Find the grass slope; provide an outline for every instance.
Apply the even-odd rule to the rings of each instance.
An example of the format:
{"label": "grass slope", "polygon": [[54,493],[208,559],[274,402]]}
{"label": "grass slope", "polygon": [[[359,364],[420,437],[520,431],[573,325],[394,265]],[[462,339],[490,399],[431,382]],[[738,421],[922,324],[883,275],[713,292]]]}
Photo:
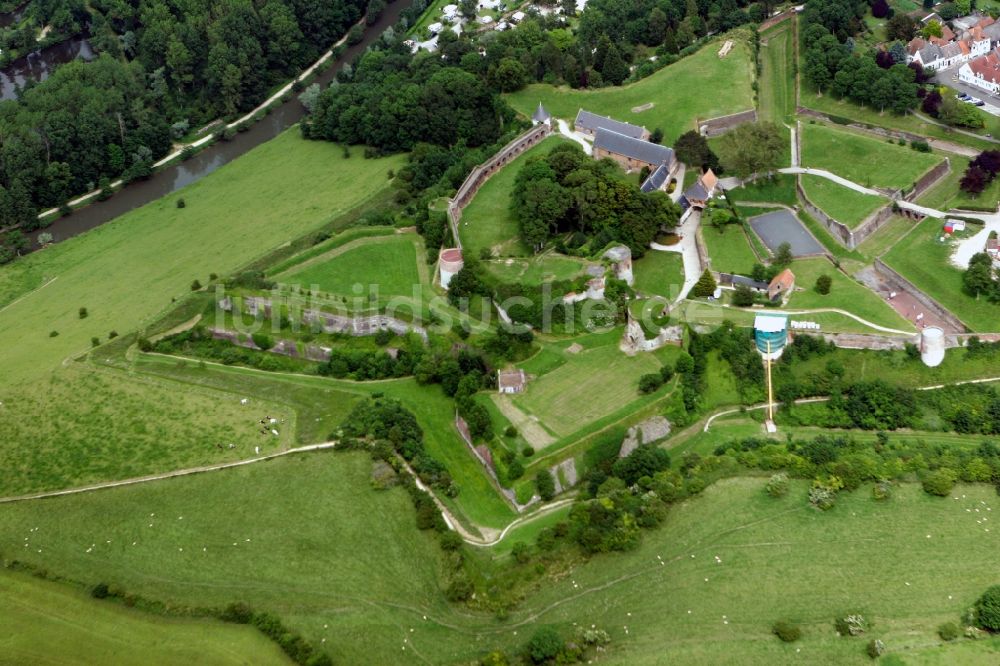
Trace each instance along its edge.
{"label": "grass slope", "polygon": [[759,105],[760,119],[772,122],[783,123],[795,113],[794,50],[793,21],[785,21],[762,35],[760,59],[763,66],[759,82],[760,90]]}
{"label": "grass slope", "polygon": [[[448,605],[441,596],[436,545],[412,528],[413,515],[401,490],[378,493],[367,488],[369,460],[363,455],[327,453],[200,477],[48,501],[0,507],[0,542],[6,547],[31,539],[21,558],[84,582],[113,581],[133,591],[182,604],[216,605],[237,598],[278,613],[327,649],[338,663],[464,663],[493,648],[517,649],[538,626],[552,626],[571,636],[574,624],[591,623],[610,632],[613,645],[602,661],[613,664],[730,663],[736,654],[743,664],[870,663],[863,650],[869,636],[883,638],[892,655],[933,659],[957,648],[941,647],[934,630],[942,622],[955,620],[995,578],[995,554],[1000,545],[1000,530],[987,531],[975,521],[1000,504],[990,486],[958,486],[953,499],[931,498],[913,484],[902,484],[889,502],[873,502],[867,489],[841,495],[832,511],[820,513],[807,507],[807,484],[795,481],[788,496],[775,500],[763,493],[764,479],[730,479],[709,487],[702,496],[672,508],[663,527],[645,533],[642,544],[631,552],[597,556],[570,571],[545,572],[534,592],[502,622]],[[875,626],[864,639],[837,638],[832,619],[847,612],[862,612]],[[785,617],[802,625],[804,637],[788,646],[770,635],[771,623]],[[976,656],[997,646],[970,642]],[[289,531],[288,515],[309,516]]]}
{"label": "grass slope", "polygon": [[814,204],[836,220],[854,229],[872,213],[888,204],[887,198],[860,193],[821,177],[804,175],[802,179],[803,188],[809,198]]}
{"label": "grass slope", "polygon": [[941,221],[935,218],[928,217],[916,228],[893,247],[883,258],[885,262],[961,319],[964,323],[975,331],[989,332],[997,329],[1000,324],[1000,306],[983,301],[978,301],[964,291],[962,283],[962,272],[950,264],[951,244],[938,242],[941,231]]}
{"label": "grass slope", "polygon": [[659,295],[672,298],[679,292],[684,282],[683,260],[680,253],[650,250],[641,258],[633,262],[634,287],[636,291],[649,295]]}
{"label": "grass slope", "polygon": [[868,187],[905,188],[910,186],[919,176],[943,159],[937,155],[917,152],[909,148],[820,124],[803,124],[802,129],[802,162],[804,166],[828,170],[842,177]]}
{"label": "grass slope", "polygon": [[459,232],[464,248],[477,256],[481,248],[490,248],[499,256],[526,256],[531,254],[520,241],[518,223],[510,211],[511,195],[517,174],[530,158],[545,155],[556,146],[569,140],[554,135],[533,147],[508,164],[481,186],[473,199],[462,212],[462,218],[459,224]]}
{"label": "grass slope", "polygon": [[[172,298],[185,293],[194,278],[205,282],[212,271],[224,275],[285,242],[303,234],[373,196],[387,184],[386,172],[403,164],[403,155],[379,160],[344,159],[340,148],[326,142],[310,142],[302,139],[295,127],[172,196],[164,197],[81,236],[66,241],[0,269],[0,304],[8,304],[0,320],[0,335],[6,342],[0,354],[6,380],[13,383],[36,378],[70,355],[87,350],[92,336],[105,337],[110,330],[127,332],[169,304]],[[87,306],[90,316],[79,320],[76,310]],[[175,206],[175,198],[183,196],[187,205],[182,210]],[[47,337],[51,330],[59,331],[59,337]],[[41,290],[27,293],[53,279]]]}
{"label": "grass slope", "polygon": [[923,205],[941,210],[947,210],[953,208],[969,208],[976,209],[981,208],[995,211],[1000,197],[1000,180],[994,179],[980,195],[973,196],[959,189],[959,183],[970,163],[968,158],[955,155],[950,155],[951,171],[936,185],[919,198],[918,202]]}
{"label": "grass slope", "polygon": [[[716,40],[696,53],[675,63],[640,81],[623,87],[611,87],[595,90],[580,90],[535,83],[507,97],[510,106],[529,118],[540,101],[553,116],[572,122],[580,108],[652,129],[658,127],[664,130],[664,145],[671,145],[681,133],[695,128],[694,119],[706,119],[747,110],[753,107],[751,84],[753,76],[749,49],[745,42],[737,40],[730,54],[720,59],[717,54],[722,42]],[[638,112],[631,109],[653,102],[653,108]],[[711,93],[697,94],[707,83],[711,81]]]}
{"label": "grass slope", "polygon": [[372,288],[377,288],[379,295],[413,295],[414,286],[422,285],[417,265],[417,238],[413,235],[400,235],[363,240],[326,260],[321,260],[299,270],[281,276],[282,282],[297,284],[309,289],[313,284],[322,292],[351,297],[370,294]]}
{"label": "grass slope", "polygon": [[96,601],[66,586],[43,581],[21,573],[0,569],[0,614],[5,618],[0,633],[3,655],[0,661],[12,664],[86,664],[107,663],[145,665],[158,664],[291,664],[278,646],[251,627],[225,624],[220,622],[167,618],[134,611],[113,603]]}
{"label": "grass slope", "polygon": [[[877,295],[869,289],[841,273],[825,258],[796,260],[791,267],[796,276],[796,286],[804,290],[794,292],[789,302],[789,308],[803,309],[824,308],[842,309],[875,324],[904,331],[913,331],[913,326]],[[833,281],[830,293],[826,295],[819,294],[815,289],[816,278],[824,274],[830,276]]]}

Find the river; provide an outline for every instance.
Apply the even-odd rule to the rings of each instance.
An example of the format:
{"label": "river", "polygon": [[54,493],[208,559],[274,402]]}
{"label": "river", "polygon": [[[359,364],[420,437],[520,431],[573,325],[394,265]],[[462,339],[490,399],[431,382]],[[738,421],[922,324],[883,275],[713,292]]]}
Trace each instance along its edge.
{"label": "river", "polygon": [[[220,141],[202,150],[190,159],[159,170],[149,180],[132,182],[106,201],[93,203],[53,222],[45,231],[52,234],[54,241],[59,242],[92,229],[127,212],[179,189],[200,179],[259,145],[273,138],[301,120],[305,111],[294,93],[290,100],[276,107],[264,119],[251,125],[249,131],[238,133],[231,141]],[[409,0],[396,0],[389,3],[376,24],[366,28],[361,42],[348,48],[336,62],[314,80],[322,86],[328,84],[345,63],[349,63],[379,37],[385,29],[394,25],[409,4]],[[31,241],[34,250],[39,230],[31,233]]]}

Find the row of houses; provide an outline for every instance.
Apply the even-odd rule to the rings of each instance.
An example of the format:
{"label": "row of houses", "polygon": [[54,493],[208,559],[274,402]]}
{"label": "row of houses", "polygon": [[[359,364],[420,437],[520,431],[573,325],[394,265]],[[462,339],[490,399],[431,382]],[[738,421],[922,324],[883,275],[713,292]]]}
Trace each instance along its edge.
{"label": "row of houses", "polygon": [[986,55],[994,48],[1000,45],[1000,25],[991,16],[967,16],[953,21],[954,31],[935,14],[930,14],[921,20],[925,25],[935,20],[941,25],[942,37],[933,36],[926,38],[916,37],[907,44],[907,63],[918,62],[924,69],[935,71],[956,66]]}

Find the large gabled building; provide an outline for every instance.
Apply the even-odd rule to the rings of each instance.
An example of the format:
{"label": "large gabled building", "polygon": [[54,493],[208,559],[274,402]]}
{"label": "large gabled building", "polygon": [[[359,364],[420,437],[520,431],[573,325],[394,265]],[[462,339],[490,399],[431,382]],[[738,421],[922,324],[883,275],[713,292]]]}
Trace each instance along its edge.
{"label": "large gabled building", "polygon": [[630,137],[611,130],[602,128],[597,130],[593,145],[593,154],[596,159],[611,158],[620,164],[628,171],[636,170],[646,167],[653,171],[664,165],[669,175],[676,167],[677,162],[674,152],[671,148],[640,139]]}
{"label": "large gabled building", "polygon": [[580,109],[574,121],[574,129],[586,135],[595,138],[599,130],[607,130],[635,139],[646,141],[650,135],[646,128],[615,120],[609,117],[602,116]]}

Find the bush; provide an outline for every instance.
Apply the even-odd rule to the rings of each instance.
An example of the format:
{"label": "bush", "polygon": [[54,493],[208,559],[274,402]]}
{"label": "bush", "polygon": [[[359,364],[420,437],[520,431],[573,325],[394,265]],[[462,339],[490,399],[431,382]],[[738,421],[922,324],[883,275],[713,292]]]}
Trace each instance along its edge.
{"label": "bush", "polygon": [[910,144],[911,148],[919,152],[926,153],[931,153],[931,148],[928,142],[920,140],[913,140]]}
{"label": "bush", "polygon": [[879,480],[873,487],[872,491],[873,499],[881,501],[890,499],[892,494],[892,485],[890,481],[886,480]]}
{"label": "bush", "polygon": [[92,347],[98,347],[100,344],[100,339],[97,337],[92,337],[91,340]]}
{"label": "bush", "polygon": [[446,596],[449,601],[455,602],[468,600],[473,592],[473,585],[465,576],[456,578],[452,581],[446,591]]}
{"label": "bush", "polygon": [[518,542],[513,545],[511,553],[515,560],[520,564],[525,564],[530,560],[531,554],[530,546],[526,543],[522,542]]}
{"label": "bush", "polygon": [[976,612],[978,625],[983,628],[992,631],[1000,631],[1000,584],[989,587],[976,603]]}
{"label": "bush", "polygon": [[50,331],[49,336],[51,338],[57,337],[59,335],[58,331],[52,330],[54,331]]}
{"label": "bush", "polygon": [[823,274],[818,277],[815,284],[815,290],[822,295],[826,295],[830,293],[832,285],[832,279],[829,275]]}
{"label": "bush", "polygon": [[755,298],[752,290],[747,285],[740,285],[735,288],[732,297],[732,305],[739,307],[749,307],[753,305],[755,301]]}
{"label": "bush", "polygon": [[802,634],[801,629],[796,625],[788,621],[776,621],[772,628],[772,632],[784,642],[793,642],[799,640]]}
{"label": "bush", "polygon": [[186,203],[184,198],[178,198],[176,202],[176,206],[178,209],[182,209],[186,207]]}
{"label": "bush", "polygon": [[190,287],[191,291],[198,291],[202,289],[202,286],[199,280],[196,279],[192,282]]}
{"label": "bush", "polygon": [[103,583],[99,583],[91,589],[91,597],[98,599],[106,599],[109,595],[109,588],[107,584]]}
{"label": "bush", "polygon": [[527,458],[533,456],[535,452],[534,448],[529,445],[522,448],[522,455]]}
{"label": "bush", "polygon": [[885,653],[885,645],[883,641],[879,639],[872,639],[868,644],[866,650],[869,657],[875,660]]}
{"label": "bush", "polygon": [[867,628],[867,622],[861,614],[852,613],[839,618],[835,622],[836,632],[842,636],[858,636],[864,634]]}
{"label": "bush", "polygon": [[83,319],[87,318],[88,315],[88,311],[86,307],[80,307],[78,311],[78,315],[79,319]]}
{"label": "bush", "polygon": [[649,373],[641,376],[638,385],[640,393],[645,394],[653,393],[661,387],[663,383],[663,380],[660,373]]}
{"label": "bush", "polygon": [[922,481],[922,485],[925,492],[932,495],[944,497],[949,496],[956,480],[956,476],[955,472],[947,468],[942,468],[925,475]]}
{"label": "bush", "polygon": [[544,501],[551,500],[555,494],[555,482],[551,473],[547,470],[542,469],[537,473],[535,481],[536,489],[540,497]]}
{"label": "bush", "polygon": [[787,473],[779,473],[771,476],[765,487],[765,489],[768,495],[774,498],[782,497],[787,494],[789,487],[789,479]]}
{"label": "bush", "polygon": [[959,638],[961,634],[960,630],[957,624],[953,622],[949,622],[943,624],[938,627],[938,634],[942,640],[950,642]]}
{"label": "bush", "polygon": [[454,551],[459,549],[463,543],[463,539],[457,532],[449,530],[440,536],[440,544],[442,548],[447,551]]}
{"label": "bush", "polygon": [[512,481],[518,479],[523,476],[525,470],[521,462],[517,460],[513,460],[507,467],[507,474],[508,480]]}
{"label": "bush", "polygon": [[542,663],[546,661],[557,657],[564,647],[564,642],[556,630],[550,627],[542,627],[535,631],[532,637],[527,644],[527,651],[528,655],[534,663]]}
{"label": "bush", "polygon": [[516,428],[512,425],[508,425],[504,431],[504,436],[510,438],[516,437],[518,433]]}

